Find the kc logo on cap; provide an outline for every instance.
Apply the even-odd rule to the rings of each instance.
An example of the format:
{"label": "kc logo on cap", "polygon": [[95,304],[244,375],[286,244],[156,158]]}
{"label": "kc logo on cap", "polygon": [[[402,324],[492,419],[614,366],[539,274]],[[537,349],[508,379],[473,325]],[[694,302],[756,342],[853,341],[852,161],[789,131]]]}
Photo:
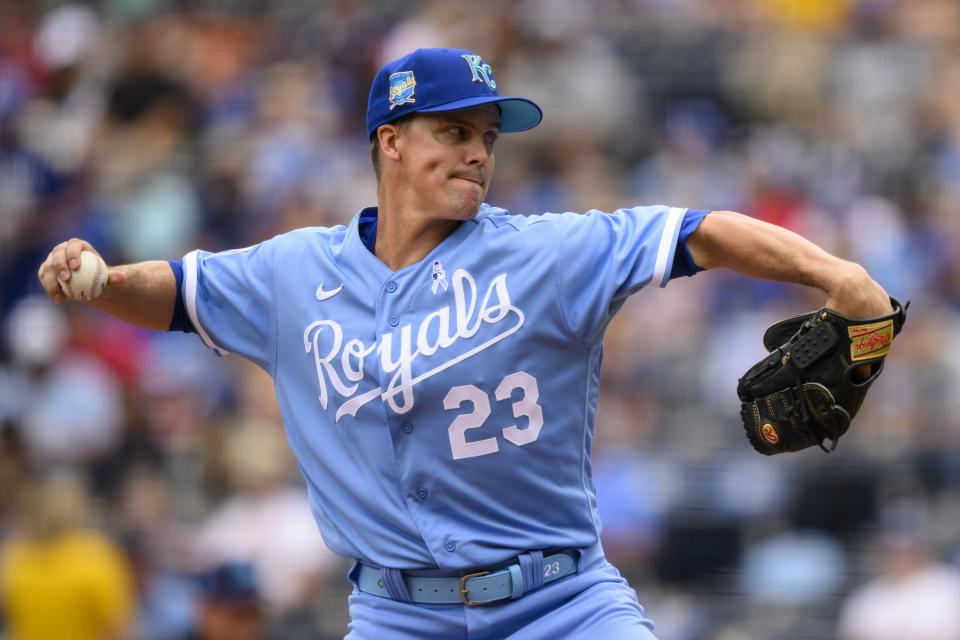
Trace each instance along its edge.
{"label": "kc logo on cap", "polygon": [[366,120],[368,136],[372,139],[379,127],[412,113],[434,113],[467,109],[492,103],[499,107],[501,133],[523,131],[536,126],[542,118],[541,110],[536,104],[525,98],[500,96],[491,65],[484,61],[481,56],[463,49],[419,49],[407,55],[384,65],[375,76],[370,90]]}
{"label": "kc logo on cap", "polygon": [[469,54],[462,56],[467,62],[472,73],[472,81],[477,82],[481,81],[485,82],[491,91],[497,91],[497,86],[492,73],[492,68],[489,64],[485,63],[479,55]]}

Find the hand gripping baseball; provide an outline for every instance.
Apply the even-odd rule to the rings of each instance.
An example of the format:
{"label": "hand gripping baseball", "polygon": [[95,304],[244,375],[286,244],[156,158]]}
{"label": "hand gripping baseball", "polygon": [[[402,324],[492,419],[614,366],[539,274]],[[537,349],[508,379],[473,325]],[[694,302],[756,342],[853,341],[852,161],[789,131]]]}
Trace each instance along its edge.
{"label": "hand gripping baseball", "polygon": [[125,278],[123,271],[108,269],[99,254],[89,243],[80,239],[74,238],[55,246],[38,270],[38,277],[44,290],[53,301],[59,304],[68,299],[89,302],[99,296],[105,288],[121,284]]}
{"label": "hand gripping baseball", "polygon": [[[870,386],[882,372],[884,361],[894,338],[903,327],[907,306],[891,296],[892,313],[871,319],[851,319],[826,308],[780,321],[767,329],[763,341],[770,354],[749,369],[739,381],[737,392],[741,402],[741,415],[748,439],[756,450],[767,455],[800,450],[816,445],[827,451],[832,451],[858,411]],[[867,376],[858,375],[864,365],[870,369]],[[824,444],[828,439],[831,443],[828,449]]]}

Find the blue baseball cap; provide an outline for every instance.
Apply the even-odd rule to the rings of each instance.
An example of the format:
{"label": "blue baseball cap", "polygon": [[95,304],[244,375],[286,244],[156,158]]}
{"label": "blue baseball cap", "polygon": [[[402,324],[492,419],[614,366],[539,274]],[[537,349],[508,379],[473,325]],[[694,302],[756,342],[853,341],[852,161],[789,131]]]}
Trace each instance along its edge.
{"label": "blue baseball cap", "polygon": [[198,576],[201,594],[209,599],[228,606],[246,606],[259,604],[261,600],[259,575],[255,567],[247,561],[231,561],[213,566]]}
{"label": "blue baseball cap", "polygon": [[497,104],[501,111],[501,133],[525,131],[534,127],[542,120],[542,110],[532,101],[524,98],[500,96],[491,66],[478,55],[463,49],[432,48],[418,50],[383,66],[374,78],[369,95],[366,121],[368,136],[371,140],[380,126],[414,112],[442,112],[458,110],[486,104]]}

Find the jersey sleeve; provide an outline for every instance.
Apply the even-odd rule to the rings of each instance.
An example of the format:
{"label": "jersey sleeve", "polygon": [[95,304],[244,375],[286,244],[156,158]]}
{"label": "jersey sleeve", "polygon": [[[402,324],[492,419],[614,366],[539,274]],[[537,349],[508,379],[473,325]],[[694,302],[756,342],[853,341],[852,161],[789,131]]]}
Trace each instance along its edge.
{"label": "jersey sleeve", "polygon": [[247,248],[217,253],[196,250],[184,256],[182,294],[189,320],[204,343],[219,354],[234,353],[250,360],[270,372],[274,365],[276,346],[276,288],[273,283],[275,268],[270,241]]}
{"label": "jersey sleeve", "polygon": [[167,331],[178,331],[192,333],[196,332],[187,314],[183,299],[183,266],[182,261],[167,261],[174,274],[177,292],[174,311]]}
{"label": "jersey sleeve", "polygon": [[566,214],[558,215],[557,271],[559,275],[561,308],[569,328],[585,342],[598,341],[607,324],[629,295],[648,285],[664,287],[671,278],[678,240],[686,209],[661,206],[622,209],[609,214],[593,210],[582,215]]}
{"label": "jersey sleeve", "polygon": [[670,277],[671,279],[686,276],[691,276],[705,269],[696,264],[686,244],[689,237],[696,229],[705,216],[712,211],[706,210],[696,210],[688,209],[684,215],[679,234]]}

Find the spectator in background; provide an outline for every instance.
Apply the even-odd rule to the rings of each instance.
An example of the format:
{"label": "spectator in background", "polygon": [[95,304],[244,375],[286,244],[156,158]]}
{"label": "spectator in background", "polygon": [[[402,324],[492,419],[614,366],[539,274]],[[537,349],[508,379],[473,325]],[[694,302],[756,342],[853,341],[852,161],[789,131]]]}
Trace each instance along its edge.
{"label": "spectator in background", "polygon": [[117,378],[99,358],[68,348],[69,330],[67,320],[59,310],[44,309],[33,296],[19,300],[8,319],[5,336],[11,355],[11,375],[0,378],[0,393],[5,397],[0,409],[0,418],[15,419],[22,425],[22,434],[33,462],[46,465],[51,464],[81,465],[90,464],[108,455],[118,445],[123,419],[123,399]]}
{"label": "spectator in background", "polygon": [[201,604],[197,624],[197,634],[193,640],[258,640],[262,638],[264,616],[257,572],[252,565],[243,562],[218,565],[200,576],[201,595]]}
{"label": "spectator in background", "polygon": [[920,504],[910,502],[891,506],[881,518],[879,546],[881,574],[853,592],[841,611],[838,635],[843,640],[957,640],[960,636],[960,574],[934,559]]}
{"label": "spectator in background", "polygon": [[253,567],[258,577],[259,592],[271,619],[271,628],[286,630],[285,637],[311,637],[311,610],[322,598],[327,576],[339,563],[338,558],[320,542],[304,489],[288,481],[287,473],[295,468],[279,424],[249,420],[234,427],[225,443],[224,458],[231,493],[202,524],[198,533],[197,552],[198,561],[217,564],[244,563]]}
{"label": "spectator in background", "polygon": [[23,488],[28,481],[29,470],[30,466],[26,444],[23,439],[22,428],[17,421],[0,419],[0,541],[2,541],[11,530],[11,523]]}
{"label": "spectator in background", "polygon": [[166,478],[161,469],[145,461],[135,461],[126,471],[121,483],[119,526],[133,569],[138,589],[138,609],[134,627],[136,640],[183,640],[193,631],[199,594],[194,575],[195,571],[185,550],[189,548],[190,527],[175,516],[172,483]]}
{"label": "spectator in background", "polygon": [[108,537],[85,526],[88,510],[85,488],[74,475],[58,473],[23,490],[20,514],[20,532],[11,536],[0,548],[0,610],[7,624],[10,637],[17,640],[119,640],[126,637],[134,606],[134,589],[129,567],[121,551]]}

